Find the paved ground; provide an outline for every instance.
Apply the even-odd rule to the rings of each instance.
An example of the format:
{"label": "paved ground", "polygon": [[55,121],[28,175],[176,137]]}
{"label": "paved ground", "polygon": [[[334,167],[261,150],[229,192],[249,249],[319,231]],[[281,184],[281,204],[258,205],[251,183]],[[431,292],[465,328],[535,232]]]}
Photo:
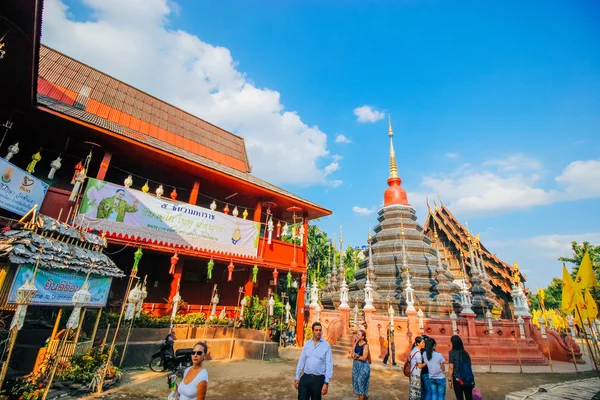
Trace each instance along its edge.
{"label": "paved ground", "polygon": [[579,399],[595,399],[600,391],[600,381],[597,377],[575,381],[563,382],[556,384],[545,385],[541,388],[531,388],[509,394],[505,400],[556,400]]}
{"label": "paved ground", "polygon": [[[252,360],[232,361],[211,361],[206,364],[209,375],[208,399],[296,399],[297,393],[293,387],[296,358],[283,358],[266,362]],[[554,374],[548,373],[540,374],[530,373],[526,374],[486,373],[476,372],[477,385],[481,388],[486,400],[503,400],[508,393],[544,384],[587,378],[594,376],[592,372]],[[164,374],[157,374],[144,370],[128,371],[124,384],[96,398],[125,400],[156,399],[164,400],[169,395]],[[408,391],[408,380],[401,372],[400,368],[391,369],[375,364],[371,374],[370,391],[370,398],[374,400],[379,399],[406,399]],[[330,393],[325,400],[357,398],[352,392],[350,362],[336,359],[334,377],[330,386]],[[447,398],[454,399],[453,393],[448,393]]]}

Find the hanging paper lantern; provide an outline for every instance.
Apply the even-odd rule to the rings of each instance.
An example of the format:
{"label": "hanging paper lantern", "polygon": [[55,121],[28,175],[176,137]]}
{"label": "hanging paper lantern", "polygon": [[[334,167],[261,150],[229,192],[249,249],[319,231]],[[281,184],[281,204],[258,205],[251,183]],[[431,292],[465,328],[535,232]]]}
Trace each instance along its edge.
{"label": "hanging paper lantern", "polygon": [[49,172],[48,177],[49,179],[53,179],[55,174],[57,170],[61,168],[62,164],[61,162],[62,160],[60,156],[60,155],[50,164],[51,168]]}
{"label": "hanging paper lantern", "polygon": [[277,230],[276,231],[276,236],[279,240],[280,237],[281,231],[282,224],[281,226],[281,221],[278,221],[277,225],[276,226]]}
{"label": "hanging paper lantern", "polygon": [[6,156],[4,157],[6,161],[8,161],[15,155],[19,152],[19,144],[18,142],[8,147],[8,152]]}
{"label": "hanging paper lantern", "polygon": [[157,197],[161,198],[164,193],[164,189],[162,184],[160,184],[158,188],[157,188],[155,192]]}
{"label": "hanging paper lantern", "polygon": [[133,270],[137,271],[139,263],[142,257],[143,253],[141,247],[134,253],[134,259]]}
{"label": "hanging paper lantern", "polygon": [[255,283],[257,282],[257,278],[258,270],[259,270],[257,266],[258,265],[255,265],[252,270],[252,282]]}
{"label": "hanging paper lantern", "polygon": [[149,189],[148,181],[146,181],[146,182],[142,188],[143,189],[141,189],[143,193],[148,193],[150,188]]}
{"label": "hanging paper lantern", "polygon": [[237,206],[236,205],[232,213],[232,214],[234,217],[238,217],[239,213]]}
{"label": "hanging paper lantern", "polygon": [[214,261],[212,256],[207,265],[207,277],[208,279],[212,279],[212,273],[214,266]]}
{"label": "hanging paper lantern", "polygon": [[228,281],[231,281],[232,279],[232,274],[234,269],[234,265],[231,261],[227,268],[228,268]]}
{"label": "hanging paper lantern", "polygon": [[213,201],[210,205],[210,209],[213,211],[215,211],[217,207],[216,201],[214,199]]}
{"label": "hanging paper lantern", "polygon": [[301,287],[303,290],[306,286],[306,275],[304,272],[301,276]]}
{"label": "hanging paper lantern", "polygon": [[305,232],[304,226],[302,224],[299,229],[300,245],[302,248],[303,244],[303,240]]}
{"label": "hanging paper lantern", "polygon": [[274,281],[274,285],[277,286],[278,282],[278,276],[279,274],[277,269],[275,269],[272,274],[273,276]]}
{"label": "hanging paper lantern", "polygon": [[248,213],[247,209],[245,209],[242,215],[244,220],[246,220],[248,215]]}
{"label": "hanging paper lantern", "polygon": [[296,225],[292,225],[291,232],[292,232],[291,235],[292,239],[295,239],[296,237],[297,229]]}
{"label": "hanging paper lantern", "polygon": [[124,181],[124,185],[126,188],[130,188],[133,184],[133,182],[132,175],[128,175],[128,176]]}
{"label": "hanging paper lantern", "polygon": [[32,155],[32,161],[27,165],[26,170],[28,173],[32,174],[34,173],[34,169],[36,165],[42,158],[40,152],[38,152]]}
{"label": "hanging paper lantern", "polygon": [[75,185],[75,180],[77,176],[78,172],[81,172],[79,171],[83,170],[83,166],[81,162],[78,162],[74,168],[75,169],[74,174],[71,181],[71,184]]}
{"label": "hanging paper lantern", "polygon": [[289,228],[287,222],[286,222],[283,227],[282,236],[287,236],[289,233]]}
{"label": "hanging paper lantern", "polygon": [[82,186],[87,176],[86,175],[86,171],[85,169],[81,169],[81,170],[77,172],[77,175],[75,179],[75,183],[68,201],[75,202]]}
{"label": "hanging paper lantern", "polygon": [[175,272],[176,267],[179,260],[179,258],[176,251],[176,253],[171,257],[170,261],[170,265],[171,265],[170,269],[169,274],[174,274]]}
{"label": "hanging paper lantern", "polygon": [[268,239],[267,243],[270,244],[272,243],[272,239],[273,229],[274,228],[273,223],[272,217],[271,217],[268,222],[267,225]]}
{"label": "hanging paper lantern", "polygon": [[176,200],[178,195],[178,194],[175,187],[174,189],[173,187],[173,191],[170,193],[170,197],[172,200]]}
{"label": "hanging paper lantern", "polygon": [[228,215],[229,213],[229,209],[228,204],[226,204],[223,210],[224,213]]}
{"label": "hanging paper lantern", "polygon": [[287,278],[287,288],[290,288],[291,286],[292,276],[291,271],[288,271]]}

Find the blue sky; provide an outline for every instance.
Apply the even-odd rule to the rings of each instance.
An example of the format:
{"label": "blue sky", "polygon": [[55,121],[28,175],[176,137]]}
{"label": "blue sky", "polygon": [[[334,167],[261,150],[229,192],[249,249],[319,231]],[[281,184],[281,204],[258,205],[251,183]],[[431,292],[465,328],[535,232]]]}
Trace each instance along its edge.
{"label": "blue sky", "polygon": [[[42,42],[244,137],[257,175],[334,210],[334,215],[319,222],[330,235],[343,224],[346,243],[363,245],[369,223],[376,225],[375,211],[381,207],[388,171],[387,113],[391,113],[399,171],[422,224],[426,211],[424,199],[439,192],[442,199],[462,222],[467,221],[475,233],[481,232],[483,244],[508,263],[518,260],[533,288],[546,284],[552,276],[561,275],[557,255],[568,255],[570,240],[587,240],[600,245],[600,142],[600,5],[593,1],[496,2],[404,1],[181,1],[151,0],[47,0]],[[355,109],[370,110],[360,122]]]}

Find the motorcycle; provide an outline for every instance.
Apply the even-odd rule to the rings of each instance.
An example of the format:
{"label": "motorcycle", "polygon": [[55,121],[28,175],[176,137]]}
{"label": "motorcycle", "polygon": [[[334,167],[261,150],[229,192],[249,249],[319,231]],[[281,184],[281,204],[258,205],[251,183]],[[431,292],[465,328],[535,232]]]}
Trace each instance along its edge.
{"label": "motorcycle", "polygon": [[160,351],[152,355],[149,365],[150,369],[155,372],[163,372],[168,370],[174,372],[178,377],[182,377],[185,368],[192,366],[192,359],[191,354],[193,349],[189,348],[185,349],[180,349],[174,352],[174,346],[173,344],[175,339],[173,334],[169,334],[162,345]]}

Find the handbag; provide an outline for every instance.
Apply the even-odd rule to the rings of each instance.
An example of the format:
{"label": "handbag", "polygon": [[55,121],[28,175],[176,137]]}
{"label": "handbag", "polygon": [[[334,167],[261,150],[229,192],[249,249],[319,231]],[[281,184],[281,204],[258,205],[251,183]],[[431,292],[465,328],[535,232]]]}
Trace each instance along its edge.
{"label": "handbag", "polygon": [[473,388],[472,393],[472,399],[475,400],[482,400],[482,394],[480,389],[478,388]]}

